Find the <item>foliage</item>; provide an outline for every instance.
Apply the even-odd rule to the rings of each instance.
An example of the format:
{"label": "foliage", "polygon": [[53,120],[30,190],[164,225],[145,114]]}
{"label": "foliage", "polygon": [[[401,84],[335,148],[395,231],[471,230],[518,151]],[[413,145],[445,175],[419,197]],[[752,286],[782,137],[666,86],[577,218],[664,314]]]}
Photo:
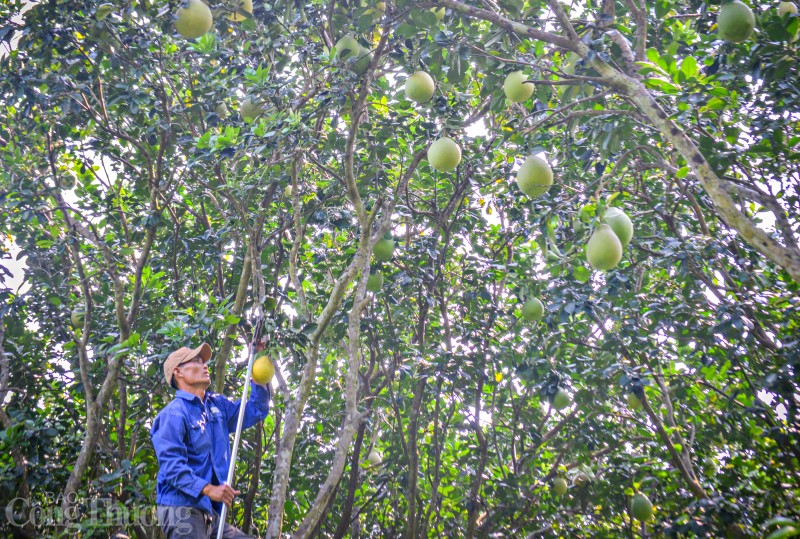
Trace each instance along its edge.
{"label": "foliage", "polygon": [[[265,533],[268,518],[285,533],[387,537],[497,536],[632,537],[643,533],[629,515],[630,498],[641,490],[655,505],[646,533],[666,537],[783,537],[800,527],[800,443],[797,372],[800,355],[800,298],[794,272],[744,226],[721,216],[731,207],[785,251],[796,253],[800,225],[797,15],[778,16],[774,6],[750,3],[758,20],[754,37],[738,45],[716,39],[716,5],[694,0],[574,2],[565,8],[577,37],[569,47],[546,36],[568,36],[556,3],[537,0],[386,2],[385,14],[373,2],[301,0],[256,2],[252,16],[239,23],[225,17],[226,2],[212,2],[213,31],[195,40],[183,40],[172,27],[177,2],[129,0],[110,9],[93,2],[55,0],[24,11],[21,0],[0,4],[0,141],[0,233],[24,258],[24,289],[0,289],[0,397],[0,503],[22,498],[57,518],[22,529],[0,522],[4,534],[107,536],[116,531],[157,537],[156,523],[135,512],[154,505],[157,465],[148,430],[154,416],[173,396],[162,380],[161,363],[176,346],[205,340],[215,347],[216,388],[234,396],[241,387],[252,326],[262,298],[277,298],[264,329],[277,371],[273,412],[260,430],[245,434],[236,478],[253,503],[234,504],[232,519]],[[618,267],[604,273],[590,269],[583,247],[612,205],[630,215],[636,232]],[[530,200],[516,187],[516,169],[532,154],[546,155],[556,179],[546,195]],[[424,157],[428,145],[444,135],[458,141],[463,157],[456,171],[436,172]],[[421,69],[438,84],[432,101],[418,105],[404,95],[405,78]],[[502,89],[506,74],[521,70],[536,84],[532,99],[509,104]],[[338,38],[349,33],[373,53],[368,67],[330,53]],[[396,241],[391,260],[370,262],[369,252],[385,232]],[[533,296],[545,303],[542,321],[524,322],[519,308]],[[138,517],[115,522],[98,515],[98,501]],[[640,103],[649,98],[676,127],[665,130]],[[640,93],[612,81],[604,66],[641,83]],[[261,105],[261,115],[245,120],[238,112],[245,98]],[[575,404],[557,412],[550,401],[562,387]],[[371,268],[385,276],[380,292],[364,291]],[[564,496],[551,494],[551,481],[560,474],[571,482]],[[70,312],[85,308],[84,327],[71,327]],[[365,462],[374,447],[384,460],[377,470]],[[628,409],[627,393],[638,395],[645,409]],[[447,6],[441,22],[428,7]],[[330,501],[317,499],[331,482]],[[5,258],[0,273],[18,267]]]}

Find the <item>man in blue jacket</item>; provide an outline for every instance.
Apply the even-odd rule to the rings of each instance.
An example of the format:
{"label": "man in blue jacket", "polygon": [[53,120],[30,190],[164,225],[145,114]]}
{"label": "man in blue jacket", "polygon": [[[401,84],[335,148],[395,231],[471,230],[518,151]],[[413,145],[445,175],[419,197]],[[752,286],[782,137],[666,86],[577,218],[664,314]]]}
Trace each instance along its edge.
{"label": "man in blue jacket", "polygon": [[[189,538],[195,539],[215,537],[223,502],[230,505],[239,492],[226,484],[230,460],[230,433],[235,432],[241,401],[232,401],[224,396],[206,391],[211,382],[207,363],[213,353],[207,342],[195,349],[183,347],[170,354],[164,364],[164,373],[167,384],[176,389],[176,396],[157,416],[151,429],[151,436],[159,464],[157,483],[157,514],[159,522],[168,539]],[[247,428],[263,420],[269,412],[270,391],[268,386],[251,382],[251,394],[245,408],[243,428]],[[228,539],[246,539],[250,537],[231,525],[225,524],[224,537]]]}

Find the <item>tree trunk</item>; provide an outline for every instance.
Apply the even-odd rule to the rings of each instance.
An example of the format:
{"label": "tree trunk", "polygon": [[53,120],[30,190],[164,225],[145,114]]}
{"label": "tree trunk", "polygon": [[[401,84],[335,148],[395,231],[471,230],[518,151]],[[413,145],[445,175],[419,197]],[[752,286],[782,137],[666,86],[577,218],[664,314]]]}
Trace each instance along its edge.
{"label": "tree trunk", "polygon": [[244,507],[243,530],[246,533],[250,533],[252,525],[253,515],[253,507],[259,484],[263,450],[263,422],[258,422],[255,427],[255,443],[253,449],[255,457],[250,464],[251,477],[243,503]]}
{"label": "tree trunk", "polygon": [[348,331],[348,369],[346,377],[344,424],[340,432],[331,470],[305,518],[294,535],[295,539],[308,539],[322,517],[324,510],[328,505],[340,480],[346,464],[348,451],[362,418],[357,409],[359,378],[361,363],[360,345],[361,347],[360,329],[362,312],[369,302],[366,292],[366,282],[369,275],[367,249],[369,245],[369,237],[362,239],[361,254],[364,264],[361,269],[361,278],[358,285],[354,304],[349,314]]}
{"label": "tree trunk", "polygon": [[333,535],[333,539],[342,539],[347,532],[352,515],[352,510],[355,496],[355,492],[358,485],[359,466],[360,454],[366,427],[365,423],[361,422],[359,426],[354,446],[350,464],[351,466],[349,479],[347,496],[342,513],[340,517],[340,521]]}

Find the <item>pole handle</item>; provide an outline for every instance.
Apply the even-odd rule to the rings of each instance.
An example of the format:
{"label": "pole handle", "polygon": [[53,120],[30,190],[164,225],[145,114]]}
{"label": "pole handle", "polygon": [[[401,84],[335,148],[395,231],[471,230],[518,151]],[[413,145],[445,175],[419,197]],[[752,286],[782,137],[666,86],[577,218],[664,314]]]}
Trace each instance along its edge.
{"label": "pole handle", "polygon": [[[255,326],[249,353],[248,362],[245,375],[245,383],[243,388],[233,446],[227,478],[225,484],[233,486],[233,480],[235,471],[235,467],[241,435],[244,417],[250,386],[251,372],[255,357],[256,341],[263,325],[263,312],[259,318]],[[227,512],[227,505],[223,503],[222,510],[219,520],[219,524],[217,532],[217,539],[222,539]]]}

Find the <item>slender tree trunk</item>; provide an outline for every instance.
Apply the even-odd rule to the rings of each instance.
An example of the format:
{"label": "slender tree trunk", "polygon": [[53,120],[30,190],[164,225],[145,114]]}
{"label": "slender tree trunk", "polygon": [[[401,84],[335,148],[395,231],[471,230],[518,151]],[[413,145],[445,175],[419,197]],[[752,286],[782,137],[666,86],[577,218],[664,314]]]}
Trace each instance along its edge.
{"label": "slender tree trunk", "polygon": [[306,516],[294,536],[297,539],[307,539],[321,519],[324,510],[328,505],[342,476],[350,446],[361,421],[361,417],[357,409],[359,374],[361,365],[360,342],[360,333],[361,315],[369,300],[366,296],[366,282],[369,275],[367,249],[369,242],[365,237],[360,248],[364,264],[354,304],[349,314],[348,333],[348,370],[346,376],[345,403],[345,412],[344,423],[338,440],[331,470]]}
{"label": "slender tree trunk", "polygon": [[[10,376],[9,360],[4,349],[5,326],[4,319],[4,314],[0,311],[0,402],[4,402],[5,397],[8,391],[8,383]],[[28,475],[25,457],[17,447],[11,447],[11,455],[16,467],[20,474],[20,479],[16,494],[19,498],[30,499],[30,493],[27,479]],[[36,537],[37,533],[29,518],[25,515],[25,524],[20,527],[13,527],[15,537],[18,537],[27,539]],[[0,408],[0,423],[4,429],[10,428],[12,423],[4,408]]]}
{"label": "slender tree trunk", "polygon": [[252,525],[253,515],[253,507],[259,484],[263,450],[263,422],[258,422],[255,427],[255,434],[254,432],[255,441],[253,449],[255,457],[250,464],[251,475],[250,480],[244,501],[244,507],[243,530],[246,533],[250,533]]}
{"label": "slender tree trunk", "polygon": [[[62,511],[67,521],[72,520],[75,498],[80,482],[89,465],[98,441],[102,424],[102,416],[107,404],[117,388],[117,383],[120,370],[126,354],[121,353],[113,355],[109,362],[106,375],[94,401],[87,408],[87,417],[84,441],[62,494]],[[148,229],[139,259],[135,260],[134,287],[131,295],[129,311],[125,311],[125,288],[115,269],[113,257],[106,260],[109,264],[107,273],[113,281],[115,313],[119,333],[118,344],[124,344],[131,338],[131,328],[136,316],[141,298],[140,292],[142,273],[148,259],[155,236],[155,227]],[[73,231],[78,228],[65,209],[63,213],[68,224]]]}
{"label": "slender tree trunk", "polygon": [[360,469],[359,465],[360,455],[366,428],[366,424],[361,422],[358,429],[350,463],[350,471],[347,495],[338,526],[335,531],[333,537],[335,539],[342,539],[350,527],[350,523],[355,496],[355,492],[358,485],[358,478]]}
{"label": "slender tree trunk", "polygon": [[[88,466],[98,442],[102,424],[102,415],[109,400],[117,387],[117,381],[122,362],[125,356],[124,354],[119,354],[112,357],[108,364],[108,369],[102,385],[94,401],[87,411],[86,426],[84,441],[62,494],[62,510],[68,521],[72,514],[73,505],[80,482]],[[124,312],[124,291],[118,279],[115,284],[115,302],[117,306],[118,322],[120,313]],[[125,343],[130,337],[129,326],[123,314],[120,334],[118,342]]]}
{"label": "slender tree trunk", "polygon": [[486,465],[488,446],[480,423],[481,405],[481,397],[483,392],[484,382],[485,378],[483,374],[485,369],[485,360],[481,362],[480,371],[480,379],[476,386],[475,409],[475,416],[473,428],[476,434],[480,449],[479,463],[471,487],[468,502],[468,525],[465,537],[470,539],[474,536],[477,524],[477,519],[481,512],[480,489],[483,483],[483,476]]}
{"label": "slender tree trunk", "polygon": [[422,377],[417,383],[412,404],[408,428],[408,484],[406,496],[407,498],[407,525],[405,535],[406,539],[414,539],[417,534],[418,518],[417,499],[419,460],[418,441],[418,422],[421,410],[421,407],[426,385],[427,377]]}

